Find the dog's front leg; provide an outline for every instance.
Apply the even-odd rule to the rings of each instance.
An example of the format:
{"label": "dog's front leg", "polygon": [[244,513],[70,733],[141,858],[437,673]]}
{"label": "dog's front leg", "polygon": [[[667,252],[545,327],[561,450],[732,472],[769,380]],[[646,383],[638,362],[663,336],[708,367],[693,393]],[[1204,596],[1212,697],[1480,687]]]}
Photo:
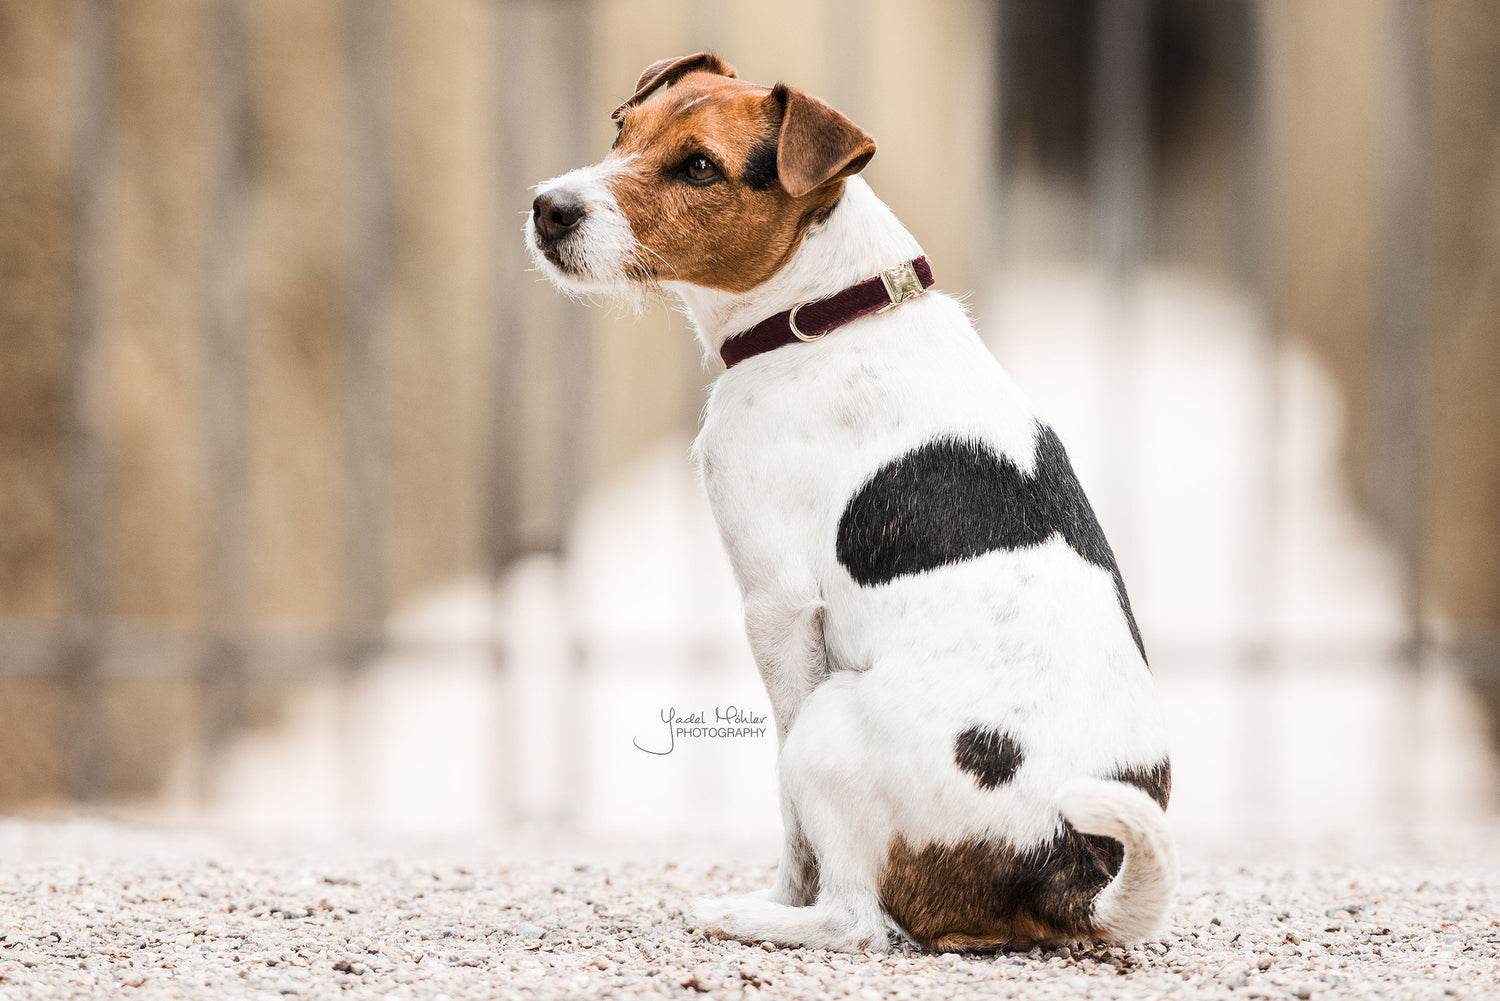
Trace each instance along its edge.
{"label": "dog's front leg", "polygon": [[823,606],[815,594],[790,595],[782,591],[775,594],[746,594],[745,599],[745,631],[750,640],[750,648],[771,701],[771,715],[775,718],[777,747],[786,742],[786,736],[808,696],[828,674],[828,657],[823,645]]}
{"label": "dog's front leg", "polygon": [[817,897],[819,868],[817,858],[802,829],[800,821],[789,798],[783,792],[781,804],[784,827],[783,845],[773,886],[754,895],[775,903],[799,907],[812,905]]}
{"label": "dog's front leg", "polygon": [[[788,600],[788,594],[746,596],[748,637],[770,699],[780,747],[808,695],[829,672],[823,637],[823,605],[814,597],[805,595],[802,600]],[[783,792],[781,803],[784,828],[784,841],[774,886],[756,895],[773,902],[793,906],[810,906],[817,894],[818,864],[790,800]]]}

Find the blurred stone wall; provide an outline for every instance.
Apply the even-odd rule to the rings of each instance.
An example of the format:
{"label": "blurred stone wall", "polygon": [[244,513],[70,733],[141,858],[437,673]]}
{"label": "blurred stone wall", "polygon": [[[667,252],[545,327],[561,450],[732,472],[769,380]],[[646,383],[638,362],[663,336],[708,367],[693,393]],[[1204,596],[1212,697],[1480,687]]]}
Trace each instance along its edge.
{"label": "blurred stone wall", "polygon": [[[0,809],[89,790],[108,799],[150,797],[168,785],[199,781],[223,729],[271,722],[302,677],[338,668],[363,623],[464,575],[493,573],[517,553],[560,548],[576,498],[664,436],[694,428],[711,375],[682,320],[660,305],[640,320],[566,301],[530,271],[519,238],[533,183],[604,155],[614,134],[608,114],[652,60],[714,47],[751,80],[797,84],[842,106],[882,142],[869,177],[926,243],[946,288],[969,289],[985,275],[992,81],[988,4],[947,3],[918,19],[896,2],[732,3],[679,0],[367,0],[101,4],[41,0],[0,6],[0,761]],[[98,519],[79,506],[79,441],[98,451]],[[102,629],[99,660],[81,669],[70,639]],[[90,99],[90,71],[103,72],[102,102]],[[229,667],[218,641],[241,644]]]}

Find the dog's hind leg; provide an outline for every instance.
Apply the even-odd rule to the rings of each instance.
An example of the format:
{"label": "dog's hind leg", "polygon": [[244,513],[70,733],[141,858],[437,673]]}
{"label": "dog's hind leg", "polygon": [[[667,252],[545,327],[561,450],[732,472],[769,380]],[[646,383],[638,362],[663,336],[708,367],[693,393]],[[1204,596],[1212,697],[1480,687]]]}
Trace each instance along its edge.
{"label": "dog's hind leg", "polygon": [[783,746],[779,766],[783,799],[816,866],[817,892],[811,906],[797,906],[777,899],[777,890],[790,890],[796,876],[778,874],[778,884],[771,893],[703,900],[694,905],[694,916],[706,934],[752,942],[769,941],[782,946],[857,951],[886,948],[889,941],[889,925],[878,898],[875,880],[890,821],[879,792],[869,784],[878,770],[867,767],[863,741],[856,725],[854,702],[860,677],[852,674],[832,677],[809,696]]}

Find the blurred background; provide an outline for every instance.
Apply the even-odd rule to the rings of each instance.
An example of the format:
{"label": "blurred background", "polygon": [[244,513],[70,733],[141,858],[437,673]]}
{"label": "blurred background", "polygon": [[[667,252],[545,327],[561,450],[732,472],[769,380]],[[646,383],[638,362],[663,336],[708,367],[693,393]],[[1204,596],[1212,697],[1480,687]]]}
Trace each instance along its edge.
{"label": "blurred background", "polygon": [[684,321],[663,305],[639,320],[564,300],[529,268],[520,237],[533,183],[604,156],[614,133],[608,115],[652,60],[713,48],[754,82],[785,81],[827,99],[872,133],[881,148],[865,175],[925,246],[942,288],[966,294],[983,336],[1062,435],[1120,558],[1175,737],[1173,815],[1190,845],[1471,822],[1500,813],[1500,13],[1486,0],[950,0],[935,2],[636,0],[32,0],[0,4],[0,814],[106,810],[147,819],[283,832],[536,833],[606,839],[732,838],[775,853],[774,736],[680,740],[667,756],[661,712],[770,711],[743,640],[737,594],[687,455],[716,361],[705,362]]}

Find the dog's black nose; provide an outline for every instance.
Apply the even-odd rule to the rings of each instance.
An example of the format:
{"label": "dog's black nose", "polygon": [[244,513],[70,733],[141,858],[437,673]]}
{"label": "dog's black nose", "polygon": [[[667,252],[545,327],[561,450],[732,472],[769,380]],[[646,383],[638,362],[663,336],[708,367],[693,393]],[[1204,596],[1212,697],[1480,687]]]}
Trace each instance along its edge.
{"label": "dog's black nose", "polygon": [[534,225],[541,236],[550,241],[556,241],[575,228],[587,213],[582,202],[577,196],[563,190],[551,190],[538,195],[533,203],[533,213]]}

